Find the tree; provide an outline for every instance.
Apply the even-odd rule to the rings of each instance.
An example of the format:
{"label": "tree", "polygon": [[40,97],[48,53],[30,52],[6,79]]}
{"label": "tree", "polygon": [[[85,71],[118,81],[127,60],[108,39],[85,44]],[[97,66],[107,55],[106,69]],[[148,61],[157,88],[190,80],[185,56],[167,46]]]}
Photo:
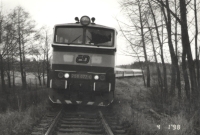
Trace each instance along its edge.
{"label": "tree", "polygon": [[[145,13],[147,9],[146,4],[144,1],[138,0],[126,0],[121,3],[121,6],[124,8],[128,18],[131,22],[131,26],[125,23],[122,24],[125,24],[127,28],[125,31],[125,29],[121,29],[122,32],[124,36],[129,43],[134,54],[136,51],[138,56],[139,53],[143,53],[145,64],[146,62],[146,66],[147,82],[146,80],[147,87],[150,87],[150,75],[149,60],[147,50],[146,42],[145,37],[146,32],[147,34],[148,29],[145,27],[146,23],[145,17]],[[138,40],[134,40],[137,39],[133,37],[137,37]],[[133,32],[134,31],[136,32]]]}
{"label": "tree", "polygon": [[27,52],[26,49],[29,44],[33,39],[35,31],[35,25],[34,21],[30,19],[30,17],[29,13],[25,11],[22,7],[19,6],[13,10],[13,14],[17,15],[15,17],[15,21],[17,29],[17,42],[19,51],[20,67],[22,83],[22,87],[25,88],[26,88],[27,83],[26,82],[26,69],[25,56]]}
{"label": "tree", "polygon": [[48,30],[46,30],[45,35],[45,54],[43,55],[46,55],[46,66],[47,80],[47,87],[50,87],[50,76],[49,78],[50,70],[50,64],[49,60],[50,62],[50,57],[49,53],[50,53],[49,41],[50,39],[48,34]]}
{"label": "tree", "polygon": [[[158,42],[160,49],[160,53],[161,51],[160,55],[163,68],[163,79],[164,77],[163,81],[163,85],[160,86],[165,88],[162,89],[161,87],[162,91],[164,91],[163,94],[164,96],[165,94],[165,98],[164,98],[165,100],[168,94],[168,89],[167,78],[167,74],[166,67],[164,59],[163,44],[163,42],[161,42],[159,30],[156,19],[152,6],[152,5],[149,0],[148,1],[148,2],[150,10],[154,24],[156,32]],[[163,35],[163,26],[164,28],[163,23],[163,21],[161,21],[162,25],[161,23],[162,29],[162,37]],[[160,75],[159,71],[160,72],[158,68],[158,75],[159,73]],[[155,53],[155,49],[154,51],[154,55],[156,55]],[[160,77],[158,78],[162,80],[162,78]],[[162,17],[161,15],[161,20],[163,20]],[[156,62],[157,64],[157,59]],[[153,48],[155,48],[154,46]]]}
{"label": "tree", "polygon": [[[171,57],[172,64],[171,81],[171,89],[170,93],[173,97],[175,95],[176,81],[178,81],[179,83],[177,84],[180,84],[180,72],[179,69],[177,56],[175,55],[174,46],[172,40],[172,32],[171,23],[172,25],[171,20],[171,16],[169,10],[167,10],[167,16],[164,9],[162,6],[162,9],[166,25],[168,37],[168,44]],[[181,98],[181,90],[180,85],[178,85],[179,91],[179,98]],[[166,0],[166,7],[169,8],[169,2],[170,1]],[[176,76],[178,76],[178,79],[176,80]]]}
{"label": "tree", "polygon": [[[0,61],[1,75],[1,80],[2,90],[5,91],[5,86],[4,71],[4,59],[3,58],[4,52],[5,51],[0,51]],[[2,40],[3,30],[4,16],[2,14],[2,9],[0,12],[0,44],[1,50],[4,50],[1,48],[4,48],[2,44],[4,43],[2,43],[3,41]]]}
{"label": "tree", "polygon": [[[134,52],[140,53],[144,53],[144,60],[146,61],[150,60],[151,56],[150,55],[154,54],[155,62],[158,57],[155,57],[156,51],[156,47],[159,51],[161,63],[162,61],[163,71],[163,83],[160,79],[158,82],[164,86],[164,90],[167,95],[168,91],[167,80],[166,65],[165,67],[164,49],[167,49],[166,47],[162,47],[168,45],[168,50],[171,60],[171,83],[170,94],[173,98],[176,94],[176,88],[177,90],[179,99],[183,98],[182,97],[181,84],[181,75],[179,61],[182,56],[182,69],[185,87],[185,93],[189,102],[190,100],[191,93],[194,98],[192,99],[196,102],[199,97],[199,92],[198,87],[200,86],[199,82],[200,78],[198,59],[199,59],[198,48],[198,39],[197,4],[196,0],[192,1],[180,0],[155,0],[151,1],[137,0],[127,0],[122,2],[122,7],[126,14],[129,20],[131,20],[132,25],[130,25],[125,22],[121,23],[129,29],[120,28],[124,36],[135,51]],[[193,61],[191,45],[195,45],[195,54],[196,62]],[[153,47],[153,51],[152,53],[146,45],[150,43],[148,42],[151,41]],[[194,17],[191,19],[189,16],[187,19],[187,14],[189,11],[191,16],[191,11],[193,11]],[[194,36],[195,41],[189,39],[189,35]],[[195,28],[195,34],[188,31]],[[181,30],[180,34],[177,33],[179,28]],[[155,47],[155,43],[160,46]],[[181,38],[182,43],[178,42]],[[162,12],[157,12],[161,9]],[[163,25],[163,18],[165,23]],[[141,39],[138,41],[138,37]],[[143,49],[137,49],[141,47]],[[182,48],[182,53],[180,49],[180,48]],[[160,39],[162,35],[162,40]],[[144,17],[146,14],[146,18]],[[166,31],[166,35],[164,34]]]}
{"label": "tree", "polygon": [[[172,16],[176,19],[179,24],[181,28],[181,32],[182,50],[183,48],[182,55],[182,66],[184,78],[185,84],[185,88],[186,94],[189,100],[190,100],[190,90],[191,90],[193,98],[192,97],[193,101],[197,101],[197,100],[199,97],[199,93],[197,85],[198,82],[196,76],[196,69],[192,55],[191,44],[189,36],[188,27],[189,29],[187,14],[188,10],[189,11],[187,6],[191,3],[191,1],[187,2],[185,1],[187,0],[179,0],[180,15],[180,19],[179,16],[175,13],[173,12],[169,6],[169,2],[166,3],[166,4],[161,0],[154,0],[155,3],[159,3],[161,7],[165,8],[168,14],[168,15]],[[189,72],[189,76],[188,78],[187,68],[188,66]],[[195,11],[195,5],[196,1],[194,1],[194,13]],[[194,27],[198,29],[196,25],[198,24],[196,22]],[[188,64],[186,66],[186,57],[187,59]],[[190,87],[191,85],[191,89]],[[196,14],[195,15],[196,17]],[[196,48],[197,50],[197,47]],[[196,53],[197,55],[197,52]]]}
{"label": "tree", "polygon": [[[50,68],[49,61],[49,57],[50,49],[49,44],[51,35],[49,33],[49,28],[48,28],[45,26],[43,26],[37,33],[35,37],[35,41],[36,40],[39,42],[37,46],[40,46],[40,48],[38,48],[41,56],[40,60],[42,61],[41,69],[42,67],[42,79],[43,85],[47,85],[48,88],[49,86],[49,81],[50,83],[49,77],[49,73],[50,71],[49,66]],[[45,79],[45,75],[47,78],[47,83],[46,83]]]}
{"label": "tree", "polygon": [[199,64],[199,60],[198,45],[198,25],[197,10],[197,5],[195,4],[197,4],[196,0],[194,0],[194,9],[195,23],[195,51],[196,63],[197,75],[197,79],[198,87],[200,87],[200,79]]}

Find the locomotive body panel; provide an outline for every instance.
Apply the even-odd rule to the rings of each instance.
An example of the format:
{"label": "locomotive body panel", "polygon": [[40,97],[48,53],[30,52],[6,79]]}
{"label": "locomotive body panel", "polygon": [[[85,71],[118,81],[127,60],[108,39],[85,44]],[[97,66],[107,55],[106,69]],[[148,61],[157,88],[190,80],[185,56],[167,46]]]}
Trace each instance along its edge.
{"label": "locomotive body panel", "polygon": [[115,64],[116,40],[116,30],[112,28],[100,25],[92,24],[85,26],[81,23],[76,23],[74,24],[65,24],[55,25],[54,32],[52,48],[53,48],[51,65],[50,84],[51,89],[49,93],[49,98],[52,103],[67,104],[74,104],[91,105],[106,106],[113,102],[114,98],[115,82],[115,74],[114,70]]}
{"label": "locomotive body panel", "polygon": [[114,67],[115,63],[115,57],[114,55],[102,54],[91,53],[75,52],[66,52],[54,51],[53,54],[52,64],[60,64],[77,65],[90,66],[107,67]]}

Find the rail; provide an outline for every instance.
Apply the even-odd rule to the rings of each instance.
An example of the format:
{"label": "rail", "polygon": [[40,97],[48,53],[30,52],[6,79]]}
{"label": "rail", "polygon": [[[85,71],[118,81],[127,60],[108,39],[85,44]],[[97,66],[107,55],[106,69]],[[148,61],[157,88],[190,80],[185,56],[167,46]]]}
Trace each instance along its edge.
{"label": "rail", "polygon": [[101,111],[99,111],[99,114],[101,118],[102,122],[102,123],[107,134],[108,135],[114,135],[111,129],[105,119]]}
{"label": "rail", "polygon": [[32,135],[44,134],[45,135],[54,135],[75,134],[83,134],[98,135],[102,134],[107,135],[118,135],[118,134],[122,135],[126,135],[126,131],[123,126],[122,126],[118,124],[116,116],[111,112],[104,111],[97,109],[90,111],[84,108],[83,109],[78,111],[75,109],[68,107],[69,108],[62,109],[58,112],[54,113],[55,114],[50,116],[52,117],[45,117],[51,119],[44,119],[42,120],[31,134]]}
{"label": "rail", "polygon": [[59,120],[59,118],[60,118],[63,111],[63,109],[61,109],[61,110],[55,118],[52,123],[49,127],[46,133],[44,134],[47,135],[51,135],[56,125]]}

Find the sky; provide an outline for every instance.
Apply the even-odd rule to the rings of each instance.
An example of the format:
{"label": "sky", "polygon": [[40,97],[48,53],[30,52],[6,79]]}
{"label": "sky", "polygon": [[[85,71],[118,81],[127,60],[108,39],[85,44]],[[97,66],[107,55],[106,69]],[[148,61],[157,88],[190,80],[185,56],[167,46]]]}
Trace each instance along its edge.
{"label": "sky", "polygon": [[[119,30],[118,24],[116,18],[119,20],[126,21],[125,17],[124,17],[119,4],[120,0],[1,0],[2,6],[5,12],[9,12],[11,10],[15,7],[20,5],[21,6],[27,11],[30,13],[32,19],[36,21],[36,22],[39,27],[46,26],[52,29],[55,24],[69,23],[71,23],[75,22],[74,18],[77,17],[81,18],[81,16],[86,15],[90,17],[94,17],[96,18],[95,22],[98,24],[107,26],[112,27],[118,30]],[[118,34],[118,40],[117,44],[118,48],[116,61],[116,65],[127,64],[134,63],[133,58],[129,57],[131,56],[126,56],[122,54],[122,50],[126,47],[126,43],[124,39],[122,38],[120,34]]]}

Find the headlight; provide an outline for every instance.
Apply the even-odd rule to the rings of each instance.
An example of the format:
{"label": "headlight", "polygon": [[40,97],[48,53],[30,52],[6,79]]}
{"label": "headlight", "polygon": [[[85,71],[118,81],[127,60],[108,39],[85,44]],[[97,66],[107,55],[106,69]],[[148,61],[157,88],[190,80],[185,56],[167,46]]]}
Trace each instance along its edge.
{"label": "headlight", "polygon": [[59,72],[58,75],[59,78],[63,78],[64,74],[65,73]]}
{"label": "headlight", "polygon": [[69,76],[69,73],[65,73],[64,76],[65,78],[69,78],[70,74]]}
{"label": "headlight", "polygon": [[81,24],[85,26],[90,24],[90,18],[87,16],[82,16],[80,20]]}
{"label": "headlight", "polygon": [[94,77],[95,80],[98,80],[99,78],[98,74],[97,76],[96,74]]}
{"label": "headlight", "polygon": [[100,80],[103,81],[105,80],[105,75],[100,75]]}

